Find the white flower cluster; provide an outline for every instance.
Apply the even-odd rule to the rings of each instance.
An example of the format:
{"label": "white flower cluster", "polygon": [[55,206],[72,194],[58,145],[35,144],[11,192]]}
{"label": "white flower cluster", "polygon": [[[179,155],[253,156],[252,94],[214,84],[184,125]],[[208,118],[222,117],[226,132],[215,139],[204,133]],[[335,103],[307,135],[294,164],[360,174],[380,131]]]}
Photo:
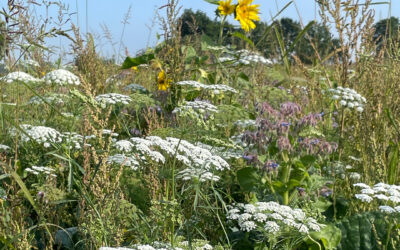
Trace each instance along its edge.
{"label": "white flower cluster", "polygon": [[63,85],[81,85],[79,77],[69,71],[68,71],[64,69],[59,69],[50,72],[46,74],[44,78],[46,83],[48,84]]}
{"label": "white flower cluster", "polygon": [[396,185],[392,185],[381,183],[376,184],[372,187],[366,184],[362,183],[353,184],[353,186],[361,188],[361,193],[355,195],[355,197],[363,202],[370,203],[374,200],[385,204],[380,206],[379,207],[380,211],[384,213],[400,213],[400,205],[398,205],[400,202],[400,186]]}
{"label": "white flower cluster", "polygon": [[92,146],[89,144],[84,144],[85,137],[81,135],[74,132],[63,132],[62,135],[64,143],[70,148],[68,149],[73,149],[78,150],[82,149],[83,146]]}
{"label": "white flower cluster", "polygon": [[10,147],[6,145],[0,144],[0,151],[6,151],[10,150]]}
{"label": "white flower cluster", "polygon": [[56,177],[58,176],[54,174],[55,170],[51,168],[42,166],[33,166],[30,168],[26,168],[25,171],[33,174],[36,175],[42,174],[42,173],[52,177]]}
{"label": "white flower cluster", "polygon": [[133,100],[128,96],[116,93],[106,93],[108,94],[104,94],[96,96],[95,98],[97,102],[108,105],[111,104],[124,104],[126,105]]}
{"label": "white flower cluster", "polygon": [[240,230],[249,232],[255,230],[263,230],[271,234],[275,234],[281,231],[286,231],[287,228],[302,233],[307,234],[311,231],[320,231],[323,225],[319,224],[313,217],[307,217],[305,213],[300,209],[293,209],[288,206],[282,205],[272,201],[270,202],[257,202],[254,204],[244,204],[240,203],[230,207],[227,218],[238,223]]}
{"label": "white flower cluster", "polygon": [[173,113],[178,113],[182,111],[183,110],[190,109],[198,111],[200,113],[211,112],[213,113],[218,112],[218,108],[212,104],[205,101],[191,101],[187,102],[183,105],[174,109],[172,112]]}
{"label": "white flower cluster", "polygon": [[123,152],[127,153],[132,151],[134,147],[134,146],[130,141],[126,140],[122,140],[115,142],[114,146],[115,146],[117,150]]}
{"label": "white flower cluster", "polygon": [[168,137],[165,139],[155,136],[150,136],[145,139],[135,138],[131,138],[131,142],[134,142],[134,144],[141,144],[149,147],[158,149],[158,150],[171,158],[176,157],[176,161],[177,160],[187,166],[190,167],[202,168],[206,170],[215,169],[221,171],[226,169],[230,169],[229,164],[223,159],[219,156],[214,154],[208,150],[194,145],[186,140],[181,140],[176,138]]}
{"label": "white flower cluster", "polygon": [[130,84],[124,87],[124,90],[135,92],[149,93],[147,92],[149,92],[146,88],[141,85],[133,83],[131,84]]}
{"label": "white flower cluster", "polygon": [[239,120],[234,123],[237,126],[243,128],[251,127],[255,127],[256,125],[256,121],[254,120],[250,120],[250,119],[248,120]]}
{"label": "white flower cluster", "polygon": [[350,165],[346,165],[345,166],[343,162],[335,161],[337,162],[333,162],[328,165],[323,165],[322,169],[326,174],[330,176],[334,174],[336,177],[344,180],[347,176],[350,180],[355,181],[359,180],[362,176],[358,173],[354,171],[353,167]]}
{"label": "white flower cluster", "polygon": [[100,250],[190,250],[212,250],[215,248],[209,244],[207,240],[194,239],[191,243],[191,247],[188,241],[186,241],[176,242],[174,247],[172,247],[169,243],[165,243],[156,241],[150,244],[136,244],[131,247],[133,248],[117,247],[101,247]]}
{"label": "white flower cluster", "polygon": [[183,86],[187,86],[199,89],[209,90],[213,91],[214,94],[218,94],[221,92],[226,92],[237,93],[239,92],[235,89],[229,86],[222,84],[215,84],[209,85],[194,81],[188,80],[190,81],[182,81],[175,83],[176,85]]}
{"label": "white flower cluster", "polygon": [[103,134],[101,135],[111,135],[111,137],[118,137],[119,134],[114,132],[112,132],[112,130],[107,129],[103,129],[101,133]]}
{"label": "white flower cluster", "polygon": [[28,104],[35,104],[37,105],[42,104],[44,103],[43,99],[48,103],[60,105],[58,104],[64,104],[64,100],[69,98],[70,97],[64,94],[52,93],[51,93],[41,98],[37,96],[32,97],[28,102]]}
{"label": "white flower cluster", "polygon": [[270,60],[254,52],[253,52],[246,50],[241,50],[234,52],[230,52],[231,55],[219,58],[219,62],[223,62],[232,61],[234,66],[241,64],[246,65],[253,63],[271,64],[274,63]]}
{"label": "white flower cluster", "polygon": [[[20,127],[26,134],[19,132],[21,139],[23,142],[27,142],[31,140],[31,138],[39,144],[42,144],[45,148],[49,148],[51,145],[51,143],[61,143],[62,141],[62,135],[56,130],[52,128],[43,126],[34,126],[26,124],[21,124]],[[16,128],[12,128],[9,133],[13,136],[17,135],[16,134]]]}
{"label": "white flower cluster", "polygon": [[40,66],[38,62],[34,60],[30,59],[27,60],[23,61],[22,60],[22,64],[26,66],[38,67]]}
{"label": "white flower cluster", "polygon": [[364,105],[365,105],[367,101],[365,97],[364,97],[358,93],[353,89],[348,88],[344,88],[339,86],[335,89],[329,89],[328,91],[332,93],[332,99],[337,100],[338,100],[341,106],[349,108],[354,109],[358,112],[362,113],[364,109]]}
{"label": "white flower cluster", "polygon": [[136,170],[141,166],[134,155],[116,154],[116,155],[109,156],[107,162],[109,164],[123,165],[129,167],[133,170]]}
{"label": "white flower cluster", "polygon": [[219,156],[226,160],[237,159],[242,158],[243,153],[244,153],[242,148],[238,147],[234,148],[218,147],[205,144],[201,143],[202,142],[197,142],[195,145],[208,150],[214,154]]}
{"label": "white flower cluster", "polygon": [[157,246],[157,244],[153,246],[148,244],[144,245],[140,244],[137,244],[132,247],[133,248],[117,247],[102,247],[98,250],[185,250],[182,248],[176,247],[172,248],[170,245],[162,244],[161,246]]}
{"label": "white flower cluster", "polygon": [[224,46],[215,46],[207,45],[207,47],[209,50],[218,51],[226,50],[228,49]]}
{"label": "white flower cluster", "polygon": [[184,181],[193,180],[197,179],[199,182],[214,181],[216,181],[215,182],[220,180],[220,177],[216,175],[213,174],[213,173],[203,169],[199,169],[191,167],[189,167],[179,172],[176,177],[177,179],[181,179]]}
{"label": "white flower cluster", "polygon": [[8,83],[22,82],[27,83],[33,82],[34,83],[42,81],[24,72],[22,72],[16,71],[18,72],[13,72],[8,74],[0,79],[2,81]]}

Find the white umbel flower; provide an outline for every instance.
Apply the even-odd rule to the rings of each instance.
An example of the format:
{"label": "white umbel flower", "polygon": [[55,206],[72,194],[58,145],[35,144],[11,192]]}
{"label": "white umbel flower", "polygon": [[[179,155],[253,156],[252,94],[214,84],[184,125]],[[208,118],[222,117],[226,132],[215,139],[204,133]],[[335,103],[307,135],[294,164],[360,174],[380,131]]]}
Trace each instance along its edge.
{"label": "white umbel flower", "polygon": [[[33,139],[33,140],[47,148],[51,146],[52,143],[58,143],[62,142],[62,135],[56,130],[52,128],[43,126],[34,126],[26,124],[23,124],[19,126],[26,134],[19,132],[21,139],[22,142],[27,142]],[[14,127],[10,132],[11,135],[15,136],[17,131]]]}
{"label": "white umbel flower", "polygon": [[2,81],[8,83],[24,82],[25,83],[36,83],[42,81],[24,72],[20,72],[18,71],[16,72],[12,72],[1,78],[0,79]]}
{"label": "white umbel flower", "polygon": [[105,94],[99,95],[95,97],[96,101],[102,104],[108,105],[121,104],[127,105],[128,104],[133,100],[128,96],[116,93],[109,93]]}
{"label": "white umbel flower", "polygon": [[107,163],[112,164],[122,165],[130,167],[133,170],[137,170],[140,166],[139,162],[136,158],[136,157],[132,155],[117,154],[108,157]]}
{"label": "white umbel flower", "polygon": [[389,214],[397,212],[396,209],[395,209],[390,206],[379,206],[379,210],[384,213],[388,213]]}
{"label": "white umbel flower", "polygon": [[264,228],[268,233],[272,233],[272,234],[276,233],[280,231],[280,227],[276,222],[272,221],[267,221],[265,224]]}
{"label": "white umbel flower", "polygon": [[46,84],[63,85],[80,85],[81,83],[79,77],[67,70],[63,69],[57,69],[46,74],[44,78],[46,83]]}
{"label": "white umbel flower", "polygon": [[374,199],[368,195],[364,194],[356,194],[355,197],[363,202],[371,203],[370,202]]}

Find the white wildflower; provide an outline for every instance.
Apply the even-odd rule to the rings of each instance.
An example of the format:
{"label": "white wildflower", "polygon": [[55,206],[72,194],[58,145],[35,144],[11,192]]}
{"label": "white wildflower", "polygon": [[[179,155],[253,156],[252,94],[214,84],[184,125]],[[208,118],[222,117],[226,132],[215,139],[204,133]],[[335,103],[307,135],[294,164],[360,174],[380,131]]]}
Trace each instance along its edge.
{"label": "white wildflower", "polygon": [[398,196],[389,196],[389,198],[388,199],[393,202],[396,203],[400,203],[400,197]]}
{"label": "white wildflower", "polygon": [[245,221],[239,224],[239,225],[242,231],[246,231],[249,232],[256,228],[257,227],[255,223],[252,221]]}
{"label": "white wildflower", "polygon": [[375,197],[373,198],[378,198],[376,199],[387,201],[389,199],[386,195],[382,194],[378,194],[373,196]]}
{"label": "white wildflower", "polygon": [[262,213],[257,213],[255,214],[254,215],[254,220],[258,222],[265,222],[267,220],[268,216],[266,214]]}
{"label": "white wildflower", "polygon": [[96,101],[102,104],[108,105],[121,104],[127,105],[128,104],[133,100],[128,96],[116,93],[109,93],[105,94],[99,95],[95,97]]}
{"label": "white wildflower", "polygon": [[[46,147],[50,147],[51,144],[56,143],[60,143],[62,140],[62,136],[58,131],[54,129],[49,127],[39,126],[34,126],[26,124],[24,124],[20,125],[20,127],[25,133],[20,132],[21,140],[23,142],[27,142],[31,140],[32,139],[38,143],[39,144],[41,144]],[[14,128],[10,130],[10,134],[14,136],[15,136],[17,130]]]}
{"label": "white wildflower", "polygon": [[355,197],[363,202],[365,202],[370,203],[373,199],[373,198],[365,194],[356,194]]}
{"label": "white wildflower", "polygon": [[265,224],[264,229],[269,233],[276,233],[280,231],[280,227],[276,222],[272,221],[267,221]]}
{"label": "white wildflower", "polygon": [[130,141],[126,140],[121,140],[116,142],[115,143],[114,145],[117,149],[118,150],[122,152],[126,152],[125,153],[131,152],[134,146]]}
{"label": "white wildflower", "polygon": [[2,81],[8,83],[24,82],[25,83],[36,83],[42,81],[24,72],[22,72],[16,71],[18,72],[13,72],[8,74],[0,79],[0,81]]}
{"label": "white wildflower", "polygon": [[350,174],[349,172],[349,178],[352,180],[358,180],[362,177],[361,176],[360,174],[355,172],[351,172]]}
{"label": "white wildflower", "polygon": [[81,85],[79,77],[65,69],[59,69],[50,72],[46,74],[44,78],[46,83],[48,84],[61,85]]}
{"label": "white wildflower", "polygon": [[127,166],[132,168],[130,169],[137,170],[140,166],[139,161],[137,160],[135,156],[131,155],[117,154],[108,157],[107,163],[112,164],[122,165]]}
{"label": "white wildflower", "polygon": [[369,188],[364,188],[366,189],[362,189],[361,192],[363,194],[375,194],[375,191],[373,189]]}
{"label": "white wildflower", "polygon": [[303,224],[299,224],[298,227],[299,232],[302,233],[308,233],[309,231],[308,227],[307,226]]}
{"label": "white wildflower", "polygon": [[389,206],[379,206],[380,211],[384,213],[388,213],[389,214],[397,212],[395,211],[397,210]]}
{"label": "white wildflower", "polygon": [[362,183],[357,183],[352,185],[355,187],[360,187],[361,188],[370,189],[370,186],[366,184]]}
{"label": "white wildflower", "polygon": [[244,207],[245,212],[251,214],[253,214],[257,212],[257,211],[256,207],[252,204],[246,204]]}

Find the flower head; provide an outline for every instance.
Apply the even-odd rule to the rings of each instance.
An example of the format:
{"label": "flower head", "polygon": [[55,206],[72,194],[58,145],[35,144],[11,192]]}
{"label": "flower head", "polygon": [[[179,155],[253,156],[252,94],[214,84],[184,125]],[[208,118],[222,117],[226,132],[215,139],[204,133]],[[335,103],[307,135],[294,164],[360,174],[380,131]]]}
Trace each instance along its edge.
{"label": "flower head", "polygon": [[158,86],[158,90],[166,91],[170,86],[170,82],[173,80],[167,78],[164,70],[161,70],[161,72],[159,72],[157,80]]}
{"label": "flower head", "polygon": [[247,32],[251,29],[254,29],[256,26],[253,21],[258,21],[260,20],[259,13],[259,5],[252,5],[250,4],[254,1],[252,0],[239,0],[237,7],[236,5],[235,14],[235,19],[239,21],[241,24],[242,29]]}
{"label": "flower head", "polygon": [[226,16],[231,14],[233,13],[235,9],[235,5],[233,5],[231,4],[232,0],[226,0],[224,1],[219,1],[218,4],[219,2],[218,10],[219,10],[221,14]]}

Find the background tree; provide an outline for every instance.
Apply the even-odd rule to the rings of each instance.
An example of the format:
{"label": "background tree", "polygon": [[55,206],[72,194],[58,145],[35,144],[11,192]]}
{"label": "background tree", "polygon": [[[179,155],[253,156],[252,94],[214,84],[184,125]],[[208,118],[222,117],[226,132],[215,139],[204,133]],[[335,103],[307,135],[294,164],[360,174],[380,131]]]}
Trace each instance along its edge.
{"label": "background tree", "polygon": [[377,22],[374,26],[375,30],[373,38],[377,45],[377,51],[381,51],[384,46],[390,48],[393,43],[397,43],[399,40],[398,36],[399,26],[399,19],[395,17],[392,17],[387,19],[383,19]]}

